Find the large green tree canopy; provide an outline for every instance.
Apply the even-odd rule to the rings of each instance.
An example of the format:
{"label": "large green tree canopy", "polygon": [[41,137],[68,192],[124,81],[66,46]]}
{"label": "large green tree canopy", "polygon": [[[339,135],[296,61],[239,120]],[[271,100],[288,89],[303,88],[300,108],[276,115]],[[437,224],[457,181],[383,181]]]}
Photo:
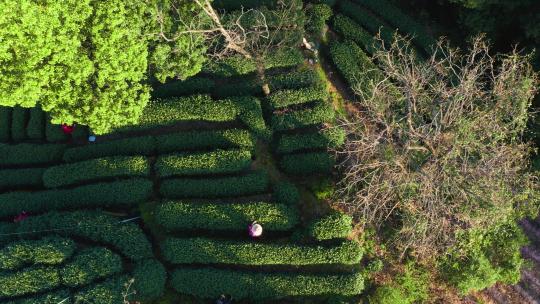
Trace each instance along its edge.
{"label": "large green tree canopy", "polygon": [[[96,134],[107,133],[114,127],[137,122],[149,99],[148,70],[153,71],[158,80],[163,81],[168,77],[186,78],[198,72],[201,68],[206,50],[203,37],[197,34],[175,35],[193,22],[189,18],[199,21],[201,13],[190,1],[181,0],[175,2],[174,17],[164,16],[165,23],[157,23],[156,18],[157,12],[168,14],[171,3],[167,0],[138,1],[134,0],[68,0],[64,1],[48,0],[5,0],[0,2],[0,57],[0,105],[31,107],[38,105],[51,114],[53,123],[77,123],[90,126]],[[157,34],[163,29],[175,39],[169,41]]]}

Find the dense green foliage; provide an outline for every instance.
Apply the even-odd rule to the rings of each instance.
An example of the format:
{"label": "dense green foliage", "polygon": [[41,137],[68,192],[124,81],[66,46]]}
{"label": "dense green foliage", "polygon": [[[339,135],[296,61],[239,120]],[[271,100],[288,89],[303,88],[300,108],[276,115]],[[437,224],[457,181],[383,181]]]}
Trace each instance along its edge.
{"label": "dense green foliage", "polygon": [[48,290],[57,287],[61,284],[59,273],[53,268],[49,266],[45,266],[41,267],[34,267],[25,269],[14,273],[6,272],[0,274],[0,299],[25,295],[26,294],[36,293]]}
{"label": "dense green foliage", "polygon": [[155,166],[156,171],[160,177],[164,177],[188,175],[197,175],[218,174],[235,173],[249,168],[251,161],[251,152],[244,150],[215,150],[210,152],[188,153],[180,153],[163,156],[158,157]]}
{"label": "dense green foliage", "polygon": [[152,181],[144,179],[132,179],[128,180],[106,183],[100,183],[62,190],[52,190],[33,192],[11,192],[0,194],[0,199],[3,203],[3,207],[0,210],[0,217],[9,216],[14,216],[23,211],[34,213],[53,210],[61,210],[77,208],[94,207],[121,206],[132,206],[149,198],[152,191]]}
{"label": "dense green foliage", "polygon": [[156,221],[164,227],[170,230],[195,230],[199,229],[214,230],[233,230],[244,231],[251,222],[256,221],[264,226],[264,230],[275,231],[285,231],[290,230],[299,222],[299,216],[296,208],[281,204],[261,202],[245,203],[213,203],[213,204],[174,202],[168,202],[158,206],[155,212]]}
{"label": "dense green foliage", "polygon": [[17,188],[24,186],[35,186],[39,187],[43,184],[42,179],[43,174],[47,168],[28,168],[26,169],[10,169],[0,170],[0,190],[8,189],[16,187]]}
{"label": "dense green foliage", "polygon": [[140,156],[115,156],[110,157],[94,159],[51,167],[46,170],[43,176],[44,185],[48,188],[53,188],[86,182],[115,177],[142,177],[150,175],[150,166],[146,157]]}
{"label": "dense green foliage", "polygon": [[296,186],[288,181],[282,181],[276,184],[275,184],[273,189],[274,191],[273,196],[273,200],[277,203],[284,204],[295,207],[300,201],[300,194]]}
{"label": "dense green foliage", "polygon": [[19,269],[26,265],[54,265],[61,264],[73,255],[76,247],[74,242],[70,239],[58,237],[46,237],[38,240],[22,240],[11,243],[0,249],[0,270],[14,270]]}
{"label": "dense green foliage", "polygon": [[163,295],[167,276],[166,275],[166,271],[163,265],[155,259],[147,259],[137,263],[133,271],[134,282],[133,285],[133,289],[135,293],[134,297],[138,300],[142,300],[144,301],[157,298]]}
{"label": "dense green foliage", "polygon": [[312,101],[322,100],[326,100],[328,97],[327,91],[322,88],[316,87],[307,87],[302,89],[294,90],[287,90],[277,91],[273,93],[268,97],[268,101],[273,108],[283,108],[291,105],[300,104]]}
{"label": "dense green foliage", "polygon": [[125,138],[116,140],[94,143],[89,143],[81,146],[71,147],[65,150],[63,157],[64,162],[75,162],[84,160],[114,156],[146,155],[150,155],[153,154],[156,145],[154,137],[148,136],[143,136],[141,137]]}
{"label": "dense green foliage", "polygon": [[379,34],[386,44],[392,42],[395,31],[387,26],[385,26],[384,22],[377,17],[361,7],[361,6],[353,3],[347,0],[343,0],[339,2],[339,12],[349,17],[371,33],[373,35]]}
{"label": "dense green foliage", "polygon": [[362,256],[362,251],[358,243],[351,241],[345,241],[338,245],[330,247],[318,246],[304,246],[300,245],[244,242],[221,240],[216,240],[204,238],[168,238],[161,245],[162,254],[166,260],[174,264],[229,264],[252,265],[305,265],[328,264],[358,264]]}
{"label": "dense green foliage", "polygon": [[299,128],[309,125],[314,125],[332,121],[335,117],[335,113],[331,105],[324,101],[318,101],[311,107],[306,109],[294,111],[289,111],[272,116],[271,123],[272,128],[276,131],[281,131]]}
{"label": "dense green foliage", "polygon": [[403,268],[403,271],[392,278],[392,282],[378,287],[375,290],[374,294],[370,295],[369,298],[370,303],[381,304],[391,303],[402,304],[424,303],[428,298],[428,289],[430,282],[428,273],[422,267],[411,262],[406,262]]}
{"label": "dense green foliage", "polygon": [[294,175],[300,175],[323,174],[327,174],[331,172],[335,164],[335,157],[327,152],[315,152],[311,153],[293,154],[284,155],[280,162],[280,166],[284,172]]}
{"label": "dense green foliage", "polygon": [[186,95],[191,95],[195,93],[204,94],[208,94],[212,92],[215,86],[215,81],[209,78],[201,77],[195,77],[180,81],[172,81],[159,86],[153,90],[152,97],[156,99],[160,99],[176,97]]}
{"label": "dense green foliage", "polygon": [[11,137],[13,141],[22,141],[26,139],[26,126],[28,118],[28,110],[24,108],[20,107],[14,107],[12,113]]}
{"label": "dense green foliage", "polygon": [[160,193],[165,197],[170,198],[211,198],[237,196],[260,194],[268,190],[269,186],[269,179],[267,173],[263,171],[257,171],[257,172],[239,176],[208,179],[195,179],[181,178],[166,180],[161,183]]}
{"label": "dense green foliage", "polygon": [[280,136],[276,145],[276,152],[282,154],[296,152],[301,150],[335,148],[342,146],[345,141],[345,131],[341,128],[336,127],[334,128],[330,128],[324,129],[318,132],[295,134],[283,134]]}
{"label": "dense green foliage", "polygon": [[76,254],[70,262],[61,268],[59,272],[60,274],[62,285],[69,287],[74,287],[86,285],[100,278],[108,277],[114,274],[122,271],[122,261],[120,257],[109,250],[101,247],[90,248],[85,249]]}
{"label": "dense green foliage", "polygon": [[335,211],[330,214],[323,217],[319,219],[314,220],[307,226],[306,230],[306,234],[315,239],[320,240],[325,240],[339,238],[345,238],[351,233],[352,229],[352,217],[344,213]]}
{"label": "dense green foliage", "polygon": [[360,25],[350,18],[341,14],[337,14],[333,19],[333,29],[343,37],[347,40],[352,40],[364,49],[367,53],[372,54],[376,45],[376,41],[372,35],[360,26]]}
{"label": "dense green foliage", "polygon": [[333,13],[331,8],[326,4],[315,4],[309,7],[308,5],[306,14],[308,18],[306,25],[306,32],[315,37],[319,37],[322,33],[326,23],[329,20]]}
{"label": "dense green foliage", "polygon": [[1,144],[0,142],[0,165],[6,166],[15,165],[34,165],[51,163],[61,161],[63,152],[65,148],[65,145],[57,144],[19,144],[15,145]]}
{"label": "dense green foliage", "polygon": [[364,289],[364,281],[361,274],[327,275],[311,275],[252,272],[246,272],[207,268],[193,269],[183,268],[175,270],[172,274],[171,281],[172,286],[179,292],[207,298],[216,298],[225,293],[230,295],[237,299],[243,299],[248,298],[252,300],[275,298],[280,298],[288,296],[302,296],[336,294],[349,295],[357,295]]}
{"label": "dense green foliage", "polygon": [[223,149],[234,148],[253,149],[255,142],[255,138],[249,131],[240,129],[230,129],[226,130],[192,131],[156,136],[157,151],[160,153],[167,153],[185,150],[202,150],[210,148]]}
{"label": "dense green foliage", "polygon": [[44,112],[38,107],[34,107],[30,109],[29,118],[26,130],[26,134],[29,139],[33,139],[37,140],[45,138],[45,128],[46,116]]}

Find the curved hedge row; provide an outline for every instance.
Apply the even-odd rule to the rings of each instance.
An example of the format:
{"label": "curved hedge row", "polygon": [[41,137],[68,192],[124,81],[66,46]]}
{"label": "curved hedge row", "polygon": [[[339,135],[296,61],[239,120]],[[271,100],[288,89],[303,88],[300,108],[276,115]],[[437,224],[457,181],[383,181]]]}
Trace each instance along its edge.
{"label": "curved hedge row", "polygon": [[43,179],[44,185],[48,188],[53,188],[77,184],[83,182],[113,177],[142,177],[150,175],[150,166],[147,158],[142,156],[114,156],[105,158],[93,159],[69,164],[65,164],[48,168],[43,175]]}
{"label": "curved hedge row", "polygon": [[315,153],[292,154],[284,155],[280,162],[280,166],[285,173],[293,175],[327,174],[331,172],[335,164],[335,157],[326,152],[313,152]]}
{"label": "curved hedge row", "polygon": [[184,150],[200,150],[212,148],[215,149],[241,148],[249,150],[253,149],[255,145],[255,138],[248,130],[238,129],[229,129],[225,130],[195,131],[183,132],[156,136],[157,149],[158,153],[167,153]]}
{"label": "curved hedge row", "polygon": [[73,209],[89,207],[132,206],[144,201],[148,199],[151,195],[153,186],[151,181],[146,179],[133,179],[108,183],[100,183],[63,190],[53,190],[34,192],[13,192],[0,194],[0,202],[2,202],[2,208],[0,208],[0,217],[14,216],[23,211],[31,213],[35,213],[54,210]]}
{"label": "curved hedge row", "polygon": [[310,149],[319,149],[336,148],[341,146],[344,144],[346,135],[344,129],[337,127],[332,128],[327,128],[317,132],[302,134],[284,134],[280,136],[276,145],[276,153],[285,154]]}
{"label": "curved hedge row", "polygon": [[45,291],[58,287],[61,283],[59,274],[54,267],[48,266],[43,266],[41,267],[35,267],[27,268],[17,272],[10,272],[0,273],[0,300]]}
{"label": "curved hedge row", "polygon": [[37,240],[20,240],[9,244],[1,249],[0,250],[0,270],[13,270],[21,268],[26,265],[56,265],[62,263],[72,256],[76,248],[75,242],[70,239],[52,236],[53,237],[47,237]]}
{"label": "curved hedge row", "polygon": [[324,101],[319,101],[311,108],[294,111],[288,111],[284,113],[272,115],[271,122],[273,130],[278,131],[282,131],[300,128],[306,126],[319,124],[332,121],[335,117],[335,113],[331,105]]}
{"label": "curved hedge row", "polygon": [[59,269],[60,276],[62,285],[68,287],[77,287],[86,285],[98,279],[108,277],[114,274],[121,272],[123,267],[121,258],[108,249],[102,247],[86,248],[75,255],[71,261]]}
{"label": "curved hedge row", "polygon": [[368,32],[359,24],[350,18],[341,14],[339,14],[334,17],[333,22],[333,29],[343,37],[347,40],[351,40],[360,45],[367,53],[372,54],[376,49],[376,41],[372,35]]}
{"label": "curved hedge row", "polygon": [[29,186],[41,186],[43,182],[42,183],[42,178],[44,171],[45,173],[46,168],[28,168],[24,169],[12,169],[0,170],[0,190],[7,189],[14,187]]}
{"label": "curved hedge row", "polygon": [[327,91],[322,88],[318,87],[309,87],[293,90],[283,90],[272,93],[267,99],[271,106],[275,109],[287,107],[293,105],[305,103],[312,101],[321,100],[325,100],[329,97]]}
{"label": "curved hedge row", "polygon": [[126,138],[111,141],[107,141],[100,143],[90,143],[80,146],[66,149],[63,156],[63,160],[66,162],[74,162],[91,159],[104,157],[115,156],[149,155],[153,154],[156,146],[154,137],[150,136]]}
{"label": "curved hedge row", "polygon": [[294,296],[337,295],[359,295],[364,287],[364,279],[360,273],[337,275],[309,275],[286,273],[269,273],[234,271],[211,268],[192,269],[183,268],[173,271],[171,279],[171,284],[178,292],[206,298],[216,298],[223,294],[228,294],[238,300],[247,298],[251,300],[272,299]]}
{"label": "curved hedge row", "polygon": [[310,223],[306,229],[307,235],[317,240],[324,240],[340,238],[346,238],[352,231],[352,217],[339,211],[335,211],[322,218],[315,220]]}
{"label": "curved hedge row", "polygon": [[210,179],[196,179],[182,178],[166,180],[161,183],[160,192],[165,198],[208,198],[227,197],[248,195],[261,194],[268,190],[269,186],[269,178],[266,172],[262,171],[255,172],[240,176],[216,178]]}
{"label": "curved hedge row", "polygon": [[169,262],[175,264],[228,264],[251,265],[294,265],[345,264],[351,265],[359,263],[363,254],[361,246],[357,243],[352,241],[345,241],[338,245],[330,247],[316,246],[306,246],[290,244],[243,242],[202,238],[168,238],[161,245],[161,250],[164,258]]}
{"label": "curved hedge row", "polygon": [[260,202],[248,203],[230,203],[226,204],[222,203],[211,204],[176,202],[169,202],[160,205],[156,208],[155,215],[156,221],[162,226],[170,230],[195,230],[199,229],[216,230],[245,230],[249,224],[255,221],[263,225],[264,229],[270,231],[289,231],[299,223],[299,217],[297,208],[281,204]]}
{"label": "curved hedge row", "polygon": [[61,161],[65,146],[66,145],[54,144],[22,144],[12,145],[0,143],[0,165],[31,165],[46,164]]}
{"label": "curved hedge row", "polygon": [[296,206],[300,201],[300,194],[297,187],[293,184],[287,181],[282,181],[274,185],[272,197],[274,201],[281,204],[285,204],[289,206]]}
{"label": "curved hedge row", "polygon": [[158,157],[155,166],[158,176],[165,177],[187,175],[200,175],[217,174],[234,173],[245,170],[250,166],[252,160],[250,151],[236,149],[232,150],[217,150],[208,152],[190,153],[181,153],[163,156]]}
{"label": "curved hedge row", "polygon": [[148,259],[137,262],[132,273],[134,279],[133,288],[132,288],[135,293],[132,297],[140,301],[146,301],[160,297],[164,293],[167,275],[164,266],[158,261],[154,259]]}

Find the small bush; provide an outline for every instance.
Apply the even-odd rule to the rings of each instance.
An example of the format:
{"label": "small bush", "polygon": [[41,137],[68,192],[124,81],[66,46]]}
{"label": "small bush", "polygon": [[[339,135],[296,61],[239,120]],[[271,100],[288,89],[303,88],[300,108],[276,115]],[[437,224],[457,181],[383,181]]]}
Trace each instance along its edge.
{"label": "small bush", "polygon": [[311,125],[319,124],[334,121],[335,113],[331,105],[323,101],[318,101],[312,108],[294,111],[290,111],[272,116],[271,122],[272,128],[276,131],[282,131],[300,128]]}
{"label": "small bush", "polygon": [[56,265],[62,263],[72,256],[76,248],[76,244],[70,239],[58,237],[47,237],[37,240],[21,240],[10,244],[0,249],[0,270],[15,270],[27,265]]}
{"label": "small bush", "polygon": [[264,139],[269,140],[271,136],[271,131],[267,127],[263,115],[261,105],[259,100],[253,97],[233,97],[232,100],[237,104],[240,109],[240,112],[238,118],[253,132],[259,137]]}
{"label": "small bush", "polygon": [[41,292],[55,288],[61,285],[60,278],[57,270],[51,267],[45,266],[47,267],[35,267],[29,268],[13,273],[8,272],[0,273],[0,299],[8,298]]}
{"label": "small bush", "polygon": [[315,220],[309,224],[306,230],[308,235],[313,238],[317,240],[324,240],[340,238],[345,238],[351,233],[352,229],[352,219],[349,215],[336,211],[320,219]]}
{"label": "small bush", "polygon": [[255,143],[255,139],[249,131],[240,129],[229,129],[229,130],[195,131],[177,133],[158,136],[156,137],[157,149],[158,153],[167,153],[185,150],[202,150],[210,148],[223,149],[236,148],[240,148],[248,150],[253,150]]}
{"label": "small bush", "polygon": [[156,219],[159,224],[169,230],[196,230],[200,229],[213,230],[233,230],[242,231],[246,229],[249,224],[255,221],[263,225],[264,229],[270,231],[286,231],[290,230],[298,224],[299,216],[295,207],[280,204],[260,202],[246,203],[226,203],[206,204],[198,203],[168,202],[158,206],[155,213]]}
{"label": "small bush", "polygon": [[191,153],[181,153],[163,156],[158,157],[155,166],[157,172],[160,177],[164,177],[188,175],[202,175],[217,174],[234,173],[245,170],[251,165],[251,153],[247,150],[217,150],[209,152]]}
{"label": "small bush", "polygon": [[66,145],[52,144],[18,144],[16,145],[0,144],[0,165],[10,166],[11,165],[30,165],[47,164],[61,161],[65,146]]}
{"label": "small bush", "polygon": [[120,257],[109,250],[101,247],[84,249],[76,255],[73,260],[60,269],[60,276],[63,285],[69,287],[76,287],[86,285],[98,279],[111,276],[122,271],[122,261]]}
{"label": "small bush", "polygon": [[353,41],[362,47],[367,53],[371,54],[375,51],[376,41],[373,35],[368,32],[360,25],[350,18],[339,13],[333,20],[333,26],[334,30],[340,34],[344,39]]}
{"label": "small bush", "polygon": [[11,137],[13,141],[22,141],[26,139],[26,126],[28,118],[28,109],[20,107],[16,106],[18,107],[14,107],[12,112]]}
{"label": "small bush", "polygon": [[326,174],[330,173],[335,164],[335,157],[326,152],[317,152],[313,153],[295,154],[284,155],[280,162],[280,166],[285,173],[295,175]]}
{"label": "small bush", "polygon": [[306,265],[329,264],[356,264],[360,262],[362,255],[362,250],[358,243],[351,241],[345,241],[334,247],[312,246],[301,246],[297,245],[231,241],[227,240],[217,240],[202,238],[168,238],[160,246],[165,259],[174,264],[228,264],[251,265]]}
{"label": "small bush", "polygon": [[133,291],[135,291],[134,298],[139,301],[149,301],[157,298],[163,295],[165,289],[166,277],[166,272],[164,266],[158,261],[154,259],[149,259],[138,262],[135,266],[133,273],[134,280],[133,287]]}
{"label": "small bush", "polygon": [[287,73],[282,73],[269,77],[268,80],[271,90],[272,91],[278,90],[295,89],[299,89],[307,87],[317,86],[321,87],[323,84],[322,80],[315,70],[309,69],[304,69],[300,70]]}
{"label": "small bush", "polygon": [[104,157],[115,156],[149,155],[153,154],[156,146],[154,137],[149,136],[126,138],[110,141],[106,141],[102,143],[89,143],[82,146],[74,147],[66,149],[63,156],[63,160],[67,162],[74,162],[91,159]]}
{"label": "small bush", "polygon": [[38,107],[30,108],[30,115],[27,127],[26,128],[26,134],[29,139],[39,140],[45,138],[45,126],[46,116],[42,109]]}
{"label": "small bush", "polygon": [[187,95],[196,94],[210,94],[215,87],[215,83],[212,79],[201,77],[195,77],[182,81],[175,80],[161,85],[153,90],[152,95],[153,99],[158,99],[169,98]]}
{"label": "small bush", "polygon": [[12,108],[10,107],[6,107],[0,106],[0,142],[7,142],[10,140],[11,136],[10,137],[11,131],[11,118]]}
{"label": "small bush", "polygon": [[27,169],[12,169],[0,170],[0,190],[9,189],[14,187],[18,188],[24,186],[42,186],[42,178],[44,171],[45,173],[46,168],[29,168]]}
{"label": "small bush", "polygon": [[189,178],[166,180],[161,183],[160,193],[165,197],[170,198],[186,198],[190,197],[199,198],[203,197],[208,198],[225,197],[249,195],[260,194],[268,190],[269,184],[269,179],[267,173],[262,171],[252,173],[241,176],[216,178],[212,179],[187,179]]}
{"label": "small bush", "polygon": [[295,185],[287,181],[283,181],[278,183],[274,187],[273,199],[276,203],[285,204],[291,206],[296,206],[300,201],[300,193]]}
{"label": "small bush", "polygon": [[53,190],[33,192],[12,192],[0,194],[0,200],[2,203],[2,208],[0,208],[0,217],[14,216],[23,211],[35,213],[53,210],[62,210],[70,208],[99,207],[122,206],[132,206],[142,202],[149,198],[152,192],[152,181],[144,179],[132,179],[128,180],[107,183],[101,183],[83,186],[71,189],[59,190]]}
{"label": "small bush", "polygon": [[141,177],[150,175],[150,166],[147,158],[140,156],[117,156],[88,160],[70,164],[66,164],[48,168],[43,175],[43,179],[44,185],[48,188],[52,188],[76,184],[84,182],[113,177]]}
{"label": "small bush", "polygon": [[322,100],[327,100],[328,96],[327,91],[322,88],[316,87],[308,87],[295,90],[286,90],[278,91],[273,93],[268,97],[268,101],[274,109],[286,107],[292,105],[306,103],[311,101]]}
{"label": "small bush", "polygon": [[332,128],[327,128],[319,132],[295,134],[284,134],[278,139],[276,153],[285,154],[304,150],[319,149],[336,148],[342,146],[345,141],[345,131],[341,128],[336,127]]}
{"label": "small bush", "polygon": [[171,279],[171,284],[178,292],[206,298],[216,298],[223,294],[228,294],[239,300],[247,298],[253,300],[282,298],[289,296],[309,296],[330,294],[359,295],[365,286],[363,278],[360,273],[339,275],[311,275],[276,273],[248,272],[209,268],[203,268],[195,269],[183,268],[173,271]]}
{"label": "small bush", "polygon": [[308,21],[306,25],[306,31],[310,34],[316,37],[320,37],[322,33],[327,22],[333,14],[332,10],[330,6],[326,4],[315,4],[310,7],[306,13],[308,17]]}

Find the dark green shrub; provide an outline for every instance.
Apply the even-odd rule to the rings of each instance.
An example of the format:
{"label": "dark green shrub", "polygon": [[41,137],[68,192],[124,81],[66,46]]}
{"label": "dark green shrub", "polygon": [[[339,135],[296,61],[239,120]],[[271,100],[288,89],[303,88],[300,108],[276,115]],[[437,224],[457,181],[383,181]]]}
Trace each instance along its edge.
{"label": "dark green shrub", "polygon": [[389,303],[396,304],[412,304],[406,297],[401,290],[395,287],[389,286],[380,286],[382,287],[377,287],[374,294],[369,296],[370,303],[377,304],[385,304]]}
{"label": "dark green shrub", "polygon": [[252,272],[235,271],[211,268],[203,268],[195,269],[184,268],[173,271],[171,279],[171,284],[178,292],[206,298],[216,298],[223,294],[228,294],[238,300],[247,298],[251,300],[283,298],[289,296],[308,296],[332,294],[355,295],[360,294],[364,287],[364,280],[360,273],[339,275],[311,275],[276,273]]}
{"label": "dark green shrub", "polygon": [[317,240],[325,240],[339,238],[345,238],[351,233],[352,229],[352,217],[346,214],[336,211],[326,216],[311,222],[306,229],[307,235]]}
{"label": "dark green shrub", "polygon": [[34,192],[12,192],[0,194],[0,200],[2,203],[2,208],[0,208],[0,217],[10,216],[14,216],[23,211],[32,213],[36,213],[53,210],[61,210],[73,208],[98,207],[121,206],[133,206],[148,199],[152,192],[152,181],[144,179],[132,179],[128,180],[82,186],[76,188],[63,190],[53,190]]}
{"label": "dark green shrub", "polygon": [[280,244],[232,241],[228,240],[216,240],[204,238],[168,238],[161,245],[161,250],[165,259],[174,264],[228,264],[251,265],[306,265],[329,264],[356,264],[360,262],[363,253],[359,244],[352,241],[345,241],[338,245],[330,247],[316,246],[305,246],[289,244]]}
{"label": "dark green shrub", "polygon": [[306,103],[311,101],[322,100],[327,100],[328,95],[327,91],[322,88],[318,87],[309,87],[293,90],[287,90],[277,91],[271,94],[268,98],[270,104],[274,109],[286,107],[292,105]]}
{"label": "dark green shrub", "polygon": [[267,127],[264,120],[261,106],[260,102],[257,98],[251,97],[231,97],[237,104],[240,109],[240,112],[238,118],[253,132],[259,137],[264,139],[269,140],[271,136],[271,131]]}
{"label": "dark green shrub", "polygon": [[374,38],[374,36],[365,30],[360,25],[350,18],[339,13],[333,20],[333,29],[341,35],[344,39],[353,41],[362,47],[367,53],[371,54],[375,51],[376,41]]}
{"label": "dark green shrub", "polygon": [[73,162],[103,157],[114,156],[146,155],[150,155],[154,153],[156,143],[154,137],[150,136],[126,138],[111,141],[107,141],[100,143],[89,143],[82,146],[74,147],[66,149],[63,156],[63,160],[67,162]]}
{"label": "dark green shrub", "polygon": [[385,43],[389,44],[393,42],[393,40],[395,29],[390,28],[385,26],[384,22],[374,15],[372,14],[362,7],[347,0],[339,1],[339,12],[349,17],[366,29],[373,35],[380,33],[382,38]]}
{"label": "dark green shrub", "polygon": [[87,140],[90,133],[90,132],[87,126],[79,125],[77,125],[74,129],[73,133],[71,135],[72,138],[78,140]]}
{"label": "dark green shrub", "polygon": [[139,262],[136,264],[132,274],[134,279],[133,286],[133,291],[135,291],[133,297],[140,301],[146,301],[158,298],[163,295],[165,289],[166,277],[166,272],[164,266],[158,261],[154,259],[148,259]]}
{"label": "dark green shrub", "polygon": [[21,141],[26,139],[26,126],[28,118],[28,109],[20,107],[16,106],[18,107],[14,107],[12,112],[11,137],[13,141]]}
{"label": "dark green shrub", "polygon": [[26,265],[55,265],[60,264],[67,260],[74,252],[76,248],[75,242],[70,239],[57,237],[46,237],[38,240],[22,240],[11,243],[1,249],[0,250],[0,270],[15,270],[21,268]]}
{"label": "dark green shrub", "polygon": [[158,157],[155,166],[157,173],[160,177],[164,177],[188,175],[202,175],[217,174],[234,173],[245,170],[250,166],[252,160],[250,151],[233,149],[234,150],[217,150],[208,152],[190,153],[181,153],[163,156]]}
{"label": "dark green shrub", "polygon": [[0,106],[0,142],[7,142],[10,140],[11,128],[11,117],[12,109],[13,108],[9,107]]}
{"label": "dark green shrub", "polygon": [[[24,220],[18,223],[8,224],[8,226],[0,227],[2,234],[9,230],[13,233],[25,233],[32,231],[55,230],[56,234],[68,237],[76,237],[107,245],[119,252],[122,256],[134,261],[153,257],[152,247],[142,230],[133,222],[121,222],[122,219],[111,216],[98,211],[53,212],[45,214],[31,216]],[[0,236],[0,243],[8,241],[14,237]],[[37,233],[33,235],[40,236]]]}
{"label": "dark green shrub", "polygon": [[310,34],[316,36],[314,37],[319,37],[322,33],[327,22],[333,14],[332,10],[330,6],[326,4],[315,4],[307,9],[306,16],[307,14],[308,18],[306,26],[306,31]]}
{"label": "dark green shrub", "polygon": [[254,79],[250,78],[248,79],[244,79],[241,81],[229,83],[225,83],[219,86],[217,86],[213,93],[213,94],[219,98],[224,98],[234,96],[240,96],[259,95],[263,93],[262,86]]}
{"label": "dark green shrub", "polygon": [[129,277],[122,275],[123,276],[112,277],[101,283],[88,286],[76,293],[73,297],[75,304],[101,304],[105,303],[109,304],[118,303],[124,303],[124,294],[132,292],[132,290],[128,290],[130,280]]}
{"label": "dark green shrub", "polygon": [[206,204],[198,203],[168,202],[158,206],[155,212],[155,216],[158,223],[169,230],[195,230],[199,229],[216,230],[246,230],[248,225],[254,221],[263,225],[264,229],[270,231],[286,231],[290,230],[298,224],[299,216],[295,207],[280,204],[260,202],[248,203],[224,203]]}
{"label": "dark green shrub", "polygon": [[62,161],[61,160],[66,145],[52,144],[18,144],[16,145],[0,144],[0,165],[32,165],[45,164]]}
{"label": "dark green shrub", "polygon": [[240,148],[250,150],[254,148],[255,142],[255,138],[249,131],[240,129],[230,129],[228,130],[194,131],[162,135],[156,137],[157,149],[158,153],[167,153],[185,150],[202,150],[210,148],[222,149],[235,148]]}
{"label": "dark green shrub", "polygon": [[44,172],[47,168],[29,168],[27,169],[12,169],[0,170],[0,190],[9,189],[9,188],[25,186],[42,186],[42,177]]}
{"label": "dark green shrub", "polygon": [[35,303],[44,304],[71,304],[70,300],[71,298],[71,292],[66,289],[61,290],[57,290],[40,295],[35,296],[31,296],[21,299],[9,301],[4,304],[37,304]]}
{"label": "dark green shrub", "polygon": [[152,95],[153,99],[168,98],[181,96],[195,94],[195,93],[202,94],[208,94],[212,92],[215,87],[215,83],[212,79],[201,77],[194,77],[181,81],[175,80],[161,85],[153,90]]}
{"label": "dark green shrub", "polygon": [[280,166],[285,173],[295,175],[326,174],[331,172],[335,164],[335,157],[326,152],[316,152],[314,153],[292,154],[284,155],[280,162]]}
{"label": "dark green shrub", "polygon": [[34,107],[30,109],[28,124],[26,128],[26,134],[29,139],[34,139],[36,140],[45,138],[45,126],[46,116],[42,109],[38,107]]}
{"label": "dark green shrub", "polygon": [[76,184],[89,181],[93,181],[105,178],[118,177],[141,177],[150,175],[150,166],[147,158],[143,156],[116,156],[89,160],[74,163],[61,165],[48,168],[43,175],[43,179],[44,185],[48,188],[52,188]]}
{"label": "dark green shrub", "polygon": [[259,171],[240,176],[208,179],[187,179],[189,178],[165,180],[161,183],[160,193],[167,198],[186,198],[190,197],[197,198],[208,198],[225,197],[249,195],[260,194],[268,190],[269,184],[269,179],[267,173],[263,171]]}
{"label": "dark green shrub", "polygon": [[315,70],[311,69],[303,69],[287,73],[282,73],[278,74],[268,77],[268,80],[271,91],[278,90],[293,89],[297,89],[314,86],[322,86],[323,84],[322,80]]}
{"label": "dark green shrub", "polygon": [[75,255],[74,259],[64,266],[59,271],[62,283],[62,285],[69,287],[75,287],[87,285],[92,282],[98,279],[108,277],[114,274],[122,271],[122,261],[120,257],[109,250],[101,247],[83,249],[82,251]]}
{"label": "dark green shrub", "polygon": [[47,114],[46,117],[45,133],[46,139],[49,142],[64,142],[68,140],[69,140],[70,136],[63,133],[62,128],[61,130],[61,125],[53,124],[51,122],[51,118],[49,114]]}
{"label": "dark green shrub", "polygon": [[300,201],[300,194],[296,186],[291,183],[286,181],[282,181],[275,185],[273,189],[273,199],[276,203],[285,204],[291,206],[297,205]]}
{"label": "dark green shrub", "polygon": [[327,128],[319,132],[294,134],[282,134],[277,143],[276,153],[284,154],[311,149],[319,149],[336,148],[342,146],[345,141],[345,132],[342,128],[337,127]]}
{"label": "dark green shrub", "polygon": [[276,131],[281,131],[294,129],[333,121],[335,113],[331,105],[323,101],[318,101],[312,108],[304,109],[305,110],[288,111],[284,113],[276,114],[272,116],[271,121],[272,128]]}
{"label": "dark green shrub", "polygon": [[32,267],[14,273],[8,272],[0,273],[0,299],[8,298],[46,291],[54,288],[60,286],[60,278],[57,270],[52,267]]}

